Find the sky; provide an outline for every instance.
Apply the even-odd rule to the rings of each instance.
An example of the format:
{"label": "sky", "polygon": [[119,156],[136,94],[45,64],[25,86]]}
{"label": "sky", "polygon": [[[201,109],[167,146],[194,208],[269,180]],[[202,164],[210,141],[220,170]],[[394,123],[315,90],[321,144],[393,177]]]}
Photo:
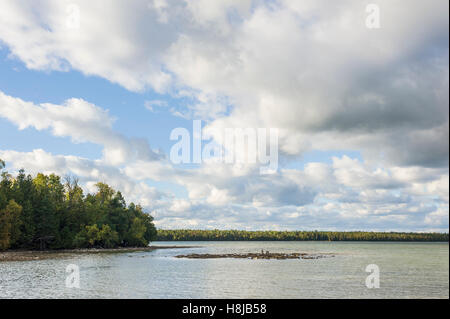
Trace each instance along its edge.
{"label": "sky", "polygon": [[[95,192],[95,182],[102,181],[122,192],[128,202],[140,203],[155,219],[157,227],[166,229],[185,228],[209,229],[421,231],[449,232],[449,5],[447,0],[342,0],[336,1],[312,0],[297,1],[279,0],[177,0],[118,1],[52,0],[27,1],[1,0],[0,5],[0,158],[6,162],[6,169],[14,174],[23,167],[30,175],[39,172],[77,176],[86,192]],[[169,138],[175,128],[185,128],[194,137],[193,120],[199,120],[210,141],[222,146],[224,142],[219,133],[228,128],[277,128],[278,167],[274,174],[261,174],[260,163],[229,163],[209,161],[175,164],[169,154],[177,141]]]}

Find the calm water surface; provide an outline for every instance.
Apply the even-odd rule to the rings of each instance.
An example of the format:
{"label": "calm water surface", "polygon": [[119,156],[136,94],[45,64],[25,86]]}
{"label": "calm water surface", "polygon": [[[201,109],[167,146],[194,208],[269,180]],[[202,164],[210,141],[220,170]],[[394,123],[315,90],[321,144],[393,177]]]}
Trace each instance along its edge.
{"label": "calm water surface", "polygon": [[[158,242],[154,245],[195,245],[201,247],[185,249],[165,249],[149,252],[79,255],[56,259],[20,262],[0,262],[0,298],[449,298],[449,243],[380,243],[358,242]],[[335,253],[336,257],[313,260],[258,260],[236,259],[176,259],[175,254],[206,253],[260,252],[261,249],[277,252]],[[380,270],[380,289],[366,289],[365,280],[368,275],[365,271],[367,264],[377,264]],[[77,264],[80,269],[80,288],[65,288],[66,274],[65,269],[68,264]]]}

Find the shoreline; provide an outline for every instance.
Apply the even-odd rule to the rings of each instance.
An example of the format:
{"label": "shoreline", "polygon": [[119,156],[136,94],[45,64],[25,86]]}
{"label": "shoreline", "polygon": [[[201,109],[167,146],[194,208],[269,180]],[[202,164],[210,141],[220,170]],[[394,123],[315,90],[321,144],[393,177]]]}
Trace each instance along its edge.
{"label": "shoreline", "polygon": [[14,250],[0,251],[0,262],[22,261],[43,260],[47,259],[68,257],[73,255],[86,254],[111,253],[146,252],[161,249],[195,248],[199,246],[158,246],[141,247],[130,247],[108,248],[96,248],[74,249],[50,250],[45,250],[41,251],[37,250]]}

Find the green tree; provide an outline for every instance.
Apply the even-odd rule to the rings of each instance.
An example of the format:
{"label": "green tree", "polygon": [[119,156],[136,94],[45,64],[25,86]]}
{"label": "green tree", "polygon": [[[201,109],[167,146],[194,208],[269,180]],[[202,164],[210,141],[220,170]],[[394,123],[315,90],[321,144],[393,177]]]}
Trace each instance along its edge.
{"label": "green tree", "polygon": [[13,200],[10,200],[8,204],[4,209],[0,210],[0,250],[4,250],[9,248],[15,244],[18,239],[20,235],[20,215],[22,211],[22,207]]}
{"label": "green tree", "polygon": [[23,208],[17,203],[12,199],[13,200],[10,200],[6,208],[6,211],[9,211],[11,221],[10,244],[13,247],[15,247],[21,235],[21,227],[22,225],[21,216]]}
{"label": "green tree", "polygon": [[133,246],[143,246],[148,245],[148,241],[145,237],[145,234],[147,229],[144,220],[135,217],[133,220],[127,235],[126,238],[128,245]]}
{"label": "green tree", "polygon": [[39,172],[34,178],[21,169],[15,178],[3,170],[5,166],[4,161],[0,160],[1,179],[0,184],[0,233],[1,249],[16,248],[37,249],[44,240],[46,246],[53,249],[79,247],[95,247],[146,246],[152,240],[156,239],[156,229],[153,223],[153,218],[144,212],[141,206],[132,203],[127,207],[126,202],[120,191],[116,191],[105,183],[96,183],[98,191],[94,194],[84,194],[76,178],[66,177],[63,185],[60,177],[54,174],[46,175]]}
{"label": "green tree", "polygon": [[112,230],[110,226],[108,225],[102,225],[102,227],[99,232],[98,235],[98,243],[104,248],[112,248],[117,246],[119,239],[118,234],[116,231]]}
{"label": "green tree", "polygon": [[4,209],[0,210],[0,250],[5,250],[9,248],[10,247],[11,233],[11,218],[9,213],[7,209]]}

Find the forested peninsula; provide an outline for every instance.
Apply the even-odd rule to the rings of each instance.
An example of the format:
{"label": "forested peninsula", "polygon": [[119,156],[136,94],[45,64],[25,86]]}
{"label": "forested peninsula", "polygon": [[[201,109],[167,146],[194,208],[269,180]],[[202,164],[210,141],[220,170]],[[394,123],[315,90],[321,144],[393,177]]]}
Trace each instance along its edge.
{"label": "forested peninsula", "polygon": [[5,164],[0,158],[0,250],[53,250],[83,248],[100,248],[107,249],[123,247],[147,247],[151,241],[402,241],[449,242],[449,233],[379,232],[351,231],[347,232],[327,231],[255,231],[233,230],[205,230],[183,229],[172,230],[156,229],[153,223],[153,217],[143,211],[142,207],[133,203],[127,205],[120,191],[116,191],[103,182],[96,183],[97,193],[85,195],[76,178],[67,176],[63,179],[55,174],[46,175],[39,172],[34,178],[21,170],[15,178],[4,170]]}
{"label": "forested peninsula", "polygon": [[14,178],[4,170],[6,164],[0,159],[1,180],[0,185],[0,250],[15,249],[26,249],[30,250],[43,249],[102,248],[133,247],[145,247],[156,238],[156,230],[151,216],[143,211],[142,207],[133,203],[127,205],[121,193],[116,191],[106,184],[100,182],[96,184],[97,192],[93,194],[84,194],[75,177],[65,177],[63,182],[61,177],[54,174],[46,175],[40,173],[33,177],[20,170],[18,175]]}
{"label": "forested peninsula", "polygon": [[425,233],[383,232],[372,232],[354,231],[346,232],[324,231],[254,231],[232,230],[197,230],[189,229],[167,230],[158,229],[157,234],[157,241],[411,241],[434,242],[448,242],[449,238],[449,233]]}

